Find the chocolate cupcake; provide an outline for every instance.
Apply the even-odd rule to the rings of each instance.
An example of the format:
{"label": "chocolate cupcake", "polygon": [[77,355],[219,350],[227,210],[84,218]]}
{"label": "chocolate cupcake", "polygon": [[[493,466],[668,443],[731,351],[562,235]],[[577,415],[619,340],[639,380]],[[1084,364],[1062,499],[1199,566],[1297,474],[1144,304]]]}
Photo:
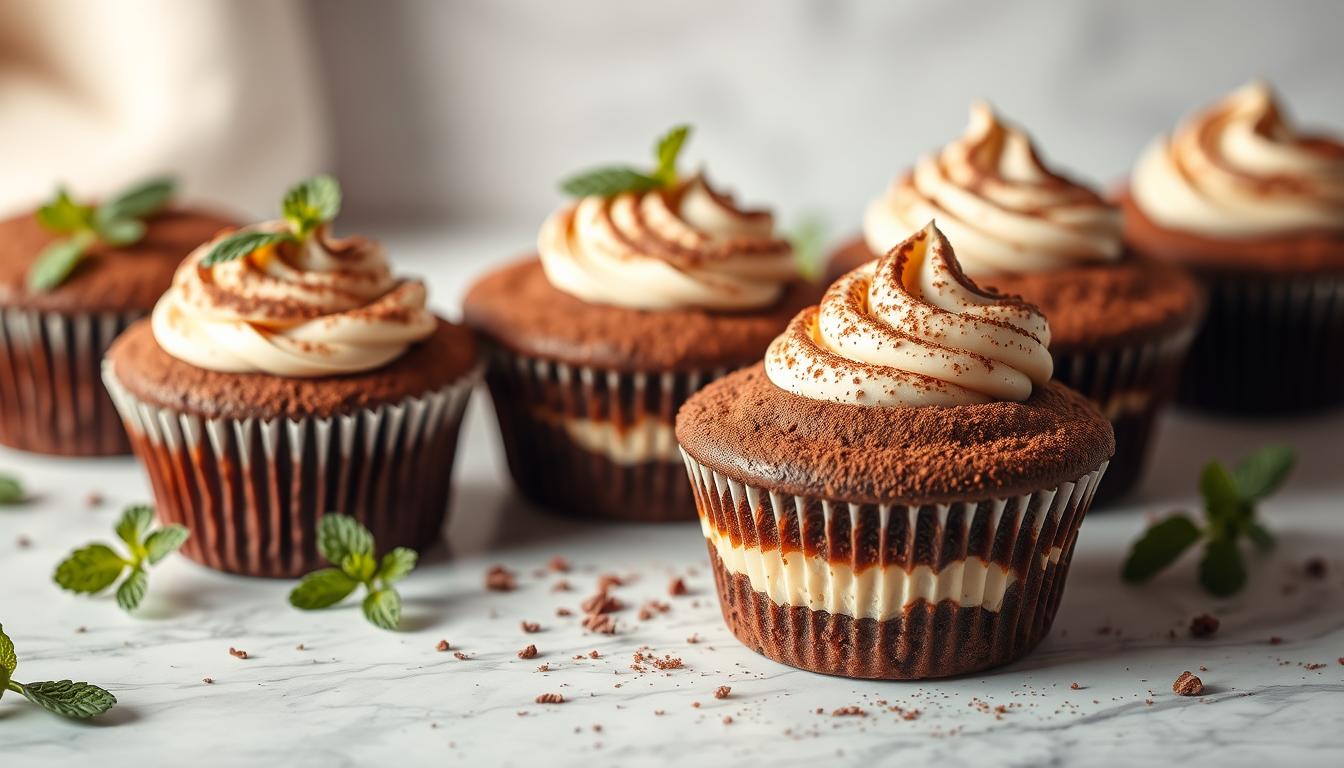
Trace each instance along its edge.
{"label": "chocolate cupcake", "polygon": [[764,362],[715,382],[690,399],[678,414],[676,431],[695,495],[725,619],[739,640],[771,659],[812,671],[862,678],[910,679],[965,674],[1010,662],[1032,649],[1047,634],[1060,600],[1078,529],[1115,445],[1109,423],[1088,400],[1051,379],[1050,328],[1034,306],[983,291],[962,274],[947,239],[931,223],[876,263],[869,262],[833,283],[818,307],[805,308],[770,347]]}
{"label": "chocolate cupcake", "polygon": [[1151,263],[1176,264],[1192,270],[1210,294],[1209,311],[1181,376],[1178,397],[1182,403],[1213,410],[1246,414],[1270,414],[1312,411],[1344,403],[1344,139],[1301,133],[1289,123],[1269,87],[1259,82],[1247,85],[1179,126],[1171,137],[1159,137],[1141,154],[1122,199],[1126,240],[1133,251]]}
{"label": "chocolate cupcake", "polygon": [[429,314],[422,282],[393,276],[380,245],[360,237],[337,239],[328,231],[341,199],[335,181],[321,176],[298,185],[286,196],[283,221],[261,224],[209,241],[186,258],[149,319],[136,322],[111,346],[102,373],[153,487],[160,518],[187,526],[193,534],[182,551],[194,560],[220,570],[251,575],[295,577],[320,565],[316,544],[318,520],[328,512],[354,516],[373,533],[380,547],[425,547],[437,540],[448,506],[450,477],[462,412],[477,374],[475,346],[469,331]]}
{"label": "chocolate cupcake", "polygon": [[675,131],[659,143],[660,168],[651,175],[628,169],[608,169],[570,181],[565,188],[581,198],[553,214],[542,227],[535,256],[488,274],[473,287],[465,299],[465,322],[479,333],[488,363],[486,378],[496,407],[511,474],[525,495],[540,506],[577,516],[644,521],[691,520],[695,507],[685,483],[673,430],[675,413],[686,398],[708,382],[760,359],[767,345],[798,309],[815,299],[815,288],[799,279],[790,244],[776,235],[770,212],[743,210],[700,175],[678,180],[672,164],[686,132]]}
{"label": "chocolate cupcake", "polygon": [[227,218],[194,208],[169,206],[174,184],[169,180],[157,179],[137,185],[96,205],[76,202],[63,190],[35,211],[0,221],[0,444],[27,451],[66,456],[117,455],[131,452],[126,434],[99,377],[99,363],[114,338],[135,320],[148,314],[158,297],[169,287],[175,267],[194,248],[232,223]]}
{"label": "chocolate cupcake", "polygon": [[1124,252],[1119,211],[1088,187],[1045,166],[1025,132],[999,119],[987,105],[973,106],[967,133],[934,155],[924,157],[867,208],[863,237],[845,245],[832,256],[828,269],[833,277],[875,258],[929,219],[934,219],[956,244],[961,265],[975,280],[1002,293],[1021,296],[1041,309],[1050,321],[1055,378],[1092,399],[1113,424],[1117,449],[1097,501],[1114,499],[1134,488],[1142,474],[1158,414],[1173,396],[1176,379],[1204,306],[1199,285],[1178,267],[1139,260]]}

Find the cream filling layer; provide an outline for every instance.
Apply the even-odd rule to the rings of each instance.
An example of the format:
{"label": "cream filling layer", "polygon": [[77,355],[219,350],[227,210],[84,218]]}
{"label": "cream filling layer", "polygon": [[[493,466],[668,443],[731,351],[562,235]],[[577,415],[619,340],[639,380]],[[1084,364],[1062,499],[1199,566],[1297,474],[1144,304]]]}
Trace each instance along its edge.
{"label": "cream filling layer", "polygon": [[603,456],[616,464],[629,465],[659,461],[681,463],[681,458],[673,427],[655,418],[644,418],[628,426],[620,427],[611,422],[561,416],[542,408],[533,408],[534,417],[564,429],[570,439],[586,451]]}
{"label": "cream filling layer", "polygon": [[[947,564],[940,572],[922,564],[910,570],[899,567],[870,567],[856,573],[852,566],[797,552],[788,553],[733,544],[726,534],[717,530],[703,515],[700,519],[705,537],[714,548],[725,570],[748,578],[754,590],[765,594],[776,604],[881,621],[900,617],[906,607],[920,600],[935,604],[944,600],[954,601],[961,607],[980,607],[993,612],[1001,610],[1008,586],[1021,577],[1011,570],[975,557]],[[1039,559],[1041,569],[1060,561],[1062,548],[1053,547]]]}

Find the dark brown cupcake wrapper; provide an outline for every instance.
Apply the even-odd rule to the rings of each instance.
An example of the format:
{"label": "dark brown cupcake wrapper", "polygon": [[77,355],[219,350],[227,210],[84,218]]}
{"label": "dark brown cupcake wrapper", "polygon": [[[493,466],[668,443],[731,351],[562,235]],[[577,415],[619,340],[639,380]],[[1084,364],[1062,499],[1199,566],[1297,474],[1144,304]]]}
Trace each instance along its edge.
{"label": "dark brown cupcake wrapper", "polygon": [[[917,506],[856,504],[777,493],[747,485],[698,463],[682,451],[714,568],[724,619],[740,641],[773,660],[810,671],[861,678],[912,679],[964,674],[1011,662],[1027,653],[1047,634],[1059,604],[1078,530],[1107,465],[1052,489],[1004,499]],[[721,555],[725,540],[732,564]]]}
{"label": "dark brown cupcake wrapper", "polygon": [[487,380],[495,406],[510,471],[521,492],[537,505],[574,516],[635,521],[685,521],[694,519],[694,504],[685,480],[673,428],[676,411],[693,393],[712,380],[727,374],[727,369],[687,372],[628,372],[573,365],[517,353],[486,342]]}
{"label": "dark brown cupcake wrapper", "polygon": [[346,415],[296,420],[208,418],[152,405],[136,399],[120,383],[107,362],[102,374],[153,488],[158,516],[163,522],[184,524],[193,534],[181,551],[190,558],[213,569],[255,576],[295,577],[324,565],[315,548],[318,519],[329,512],[353,516],[369,528],[383,551],[400,545],[422,549],[437,541],[448,510],[450,478],[463,411],[478,375],[474,373],[438,391]]}
{"label": "dark brown cupcake wrapper", "polygon": [[1116,450],[1095,500],[1099,504],[1119,498],[1136,486],[1144,470],[1157,416],[1173,399],[1176,383],[1197,327],[1196,321],[1173,329],[1163,336],[1143,343],[1054,353],[1054,378],[1090,399],[1111,422],[1115,434]]}
{"label": "dark brown cupcake wrapper", "polygon": [[141,315],[135,314],[89,314],[71,315],[12,308],[0,310],[0,444],[27,451],[66,456],[94,456],[127,454],[132,450],[118,414],[99,376],[102,357],[115,338]]}
{"label": "dark brown cupcake wrapper", "polygon": [[1344,404],[1344,274],[1327,274],[1308,277],[1279,277],[1268,275],[1201,275],[1209,296],[1209,308],[1204,325],[1194,341],[1181,376],[1177,399],[1184,404],[1211,410],[1256,415],[1301,413]]}

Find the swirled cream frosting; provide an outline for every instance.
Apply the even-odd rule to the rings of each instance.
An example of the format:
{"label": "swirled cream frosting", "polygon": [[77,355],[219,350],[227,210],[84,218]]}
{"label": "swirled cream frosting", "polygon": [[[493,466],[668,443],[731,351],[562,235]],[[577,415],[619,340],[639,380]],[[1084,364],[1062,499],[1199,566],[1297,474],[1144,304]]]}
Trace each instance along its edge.
{"label": "swirled cream frosting", "polygon": [[586,302],[645,310],[687,309],[736,310],[758,309],[773,304],[798,273],[790,243],[776,236],[770,212],[741,210],[729,196],[714,191],[700,175],[671,188],[625,193],[609,198],[590,195],[550,216],[542,226],[537,243],[545,273],[553,286]]}
{"label": "swirled cream frosting", "polygon": [[1118,259],[1122,250],[1120,213],[1092,190],[1046,168],[1023,131],[999,119],[987,104],[974,104],[965,134],[937,153],[921,157],[910,172],[895,181],[884,195],[870,203],[864,216],[864,238],[872,253],[883,254],[934,218],[956,244],[963,270],[972,275],[1047,271],[1091,262],[1106,262]]}
{"label": "swirled cream frosting", "polygon": [[1051,377],[1053,366],[1047,347],[1051,336],[1044,316],[1029,303],[983,291],[964,275],[946,236],[931,222],[882,257],[843,276],[828,289],[819,306],[803,310],[770,346],[765,357],[765,373],[776,386],[800,396],[840,403],[885,407],[971,404],[995,401],[1022,401]]}
{"label": "swirled cream frosting", "polygon": [[1163,227],[1217,237],[1255,237],[1316,230],[1344,231],[1344,142],[1336,138],[1301,133],[1287,120],[1272,91],[1265,83],[1251,82],[1208,109],[1183,122],[1170,137],[1159,137],[1143,151],[1130,181],[1131,198],[1149,219]]}
{"label": "swirled cream frosting", "polygon": [[[394,278],[379,244],[360,237],[333,239],[324,226],[304,241],[265,246],[239,259],[206,267],[200,264],[215,243],[207,243],[191,254],[176,271],[172,286],[155,305],[151,322],[156,341],[168,354],[200,368],[231,373],[257,372],[290,377],[309,377],[353,373],[378,368],[396,359],[412,344],[433,334],[437,320],[426,308],[426,289],[421,281]],[[285,225],[279,221],[250,228],[259,231],[284,231]]]}

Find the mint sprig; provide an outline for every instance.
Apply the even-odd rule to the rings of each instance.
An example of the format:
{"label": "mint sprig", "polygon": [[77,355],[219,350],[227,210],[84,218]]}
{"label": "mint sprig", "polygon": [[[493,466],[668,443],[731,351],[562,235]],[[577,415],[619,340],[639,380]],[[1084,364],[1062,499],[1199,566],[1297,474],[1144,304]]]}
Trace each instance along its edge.
{"label": "mint sprig", "polygon": [[1207,464],[1201,474],[1200,489],[1204,504],[1204,523],[1202,527],[1183,513],[1177,513],[1151,526],[1134,544],[1122,570],[1122,578],[1131,583],[1144,583],[1174,562],[1193,545],[1203,540],[1203,552],[1198,568],[1198,580],[1205,590],[1216,596],[1228,596],[1244,588],[1248,575],[1238,539],[1245,537],[1264,552],[1275,544],[1274,536],[1256,520],[1256,504],[1279,489],[1290,474],[1296,459],[1292,448],[1280,444],[1260,448],[1230,471],[1216,460]]}
{"label": "mint sprig", "polygon": [[23,486],[18,477],[9,473],[0,473],[0,505],[13,505],[20,504],[27,500],[27,495]]}
{"label": "mint sprig", "polygon": [[655,167],[650,173],[628,166],[608,166],[595,169],[567,178],[561,184],[562,191],[574,197],[594,196],[611,197],[628,192],[639,192],[674,186],[678,180],[676,165],[679,155],[691,132],[690,125],[678,125],[659,138],[654,145]]}
{"label": "mint sprig", "polygon": [[53,241],[42,252],[27,273],[27,287],[34,292],[47,292],[64,283],[93,245],[100,242],[113,247],[121,247],[137,243],[144,237],[146,226],[143,220],[162,209],[175,193],[176,181],[162,176],[141,182],[120,192],[96,206],[78,204],[63,187],[58,187],[54,198],[41,206],[36,213],[37,220],[47,230],[66,237]]}
{"label": "mint sprig", "polygon": [[361,605],[367,621],[383,629],[396,630],[400,623],[402,608],[401,596],[392,585],[405,578],[416,566],[419,554],[409,548],[399,547],[388,552],[379,561],[375,556],[375,540],[369,530],[353,518],[344,515],[328,514],[319,523],[317,547],[323,558],[338,567],[322,569],[304,576],[288,597],[292,606],[304,610],[324,609],[340,603],[362,585],[368,590]]}
{"label": "mint sprig", "polygon": [[76,550],[57,566],[53,579],[61,588],[86,595],[99,593],[116,583],[123,573],[129,573],[116,590],[116,599],[119,606],[128,613],[135,610],[143,600],[148,588],[147,567],[158,563],[168,555],[178,550],[189,537],[189,531],[184,526],[173,524],[152,530],[153,510],[149,506],[135,505],[126,508],[115,528],[116,535],[126,544],[129,554],[124,556],[106,544],[93,543]]}
{"label": "mint sprig", "polygon": [[265,246],[288,242],[303,243],[322,226],[333,221],[340,211],[342,196],[339,184],[332,176],[320,175],[302,181],[287,190],[282,202],[282,215],[288,229],[278,232],[240,231],[221,239],[201,261],[200,265],[207,268],[242,258]]}
{"label": "mint sprig", "polygon": [[24,684],[14,680],[13,675],[18,665],[18,658],[12,641],[0,625],[0,699],[6,691],[16,692],[50,712],[69,718],[84,719],[104,713],[117,703],[115,696],[100,687],[84,682],[74,682],[69,680],[36,682]]}

